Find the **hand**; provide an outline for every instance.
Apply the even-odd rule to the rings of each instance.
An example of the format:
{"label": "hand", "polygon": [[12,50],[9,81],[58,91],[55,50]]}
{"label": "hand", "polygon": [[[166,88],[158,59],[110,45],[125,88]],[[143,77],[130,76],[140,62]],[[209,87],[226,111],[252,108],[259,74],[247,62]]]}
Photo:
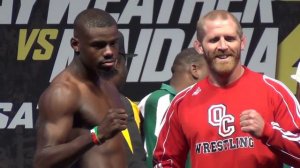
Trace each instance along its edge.
{"label": "hand", "polygon": [[265,123],[264,120],[260,114],[255,110],[254,110],[250,109],[252,110],[247,110],[243,111],[240,115],[240,122],[241,130],[244,132],[249,133],[253,136],[257,138],[259,138],[262,136],[264,128]]}
{"label": "hand", "polygon": [[102,121],[99,127],[98,126],[99,132],[99,134],[98,138],[104,140],[102,139],[106,140],[111,138],[117,134],[119,132],[127,128],[127,120],[128,116],[125,110],[123,109],[110,109]]}

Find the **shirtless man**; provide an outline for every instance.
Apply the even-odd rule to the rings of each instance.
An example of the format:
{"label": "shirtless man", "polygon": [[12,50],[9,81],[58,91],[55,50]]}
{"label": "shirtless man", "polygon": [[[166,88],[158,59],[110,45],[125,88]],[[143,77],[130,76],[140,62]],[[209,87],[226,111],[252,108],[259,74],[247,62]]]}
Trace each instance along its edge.
{"label": "shirtless man", "polygon": [[127,125],[127,114],[120,99],[120,95],[114,85],[102,79],[101,74],[105,71],[111,71],[115,65],[119,50],[118,40],[119,36],[116,21],[107,13],[99,9],[87,9],[79,14],[76,18],[74,24],[74,36],[71,40],[71,45],[75,53],[75,57],[71,64],[54,79],[49,87],[44,92],[41,96],[39,102],[39,115],[37,123],[38,128],[37,135],[37,147],[34,159],[34,167],[39,168],[57,167],[61,168],[66,167],[103,168],[121,168],[127,165],[125,149],[123,144],[124,140],[120,131],[126,129]]}

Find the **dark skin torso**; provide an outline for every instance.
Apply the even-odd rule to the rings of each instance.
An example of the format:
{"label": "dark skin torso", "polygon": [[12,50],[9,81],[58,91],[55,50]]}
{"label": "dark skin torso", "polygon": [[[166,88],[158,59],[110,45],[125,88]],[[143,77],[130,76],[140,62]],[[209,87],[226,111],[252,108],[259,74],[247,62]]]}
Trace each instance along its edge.
{"label": "dark skin torso", "polygon": [[[123,138],[120,131],[126,128],[123,122],[126,118],[126,114],[125,110],[120,110],[123,106],[118,92],[116,88],[107,82],[100,79],[95,83],[78,75],[73,71],[72,67],[68,68],[55,79],[47,90],[43,94],[40,99],[39,106],[38,137],[37,151],[36,158],[43,158],[38,160],[42,160],[40,164],[44,167],[70,167],[75,161],[80,167],[89,168],[119,168],[126,167],[126,157],[123,148]],[[108,140],[103,144],[98,146],[93,144],[90,135],[90,129],[100,125],[100,131]],[[114,110],[107,112],[113,108]],[[48,166],[44,163],[50,164]],[[106,115],[109,113],[108,118]]]}
{"label": "dark skin torso", "polygon": [[[105,84],[100,85],[100,88],[96,87],[92,85],[88,87],[83,86],[82,90],[81,103],[81,110],[77,112],[80,117],[82,121],[76,122],[77,128],[85,128],[92,129],[92,127],[96,125],[100,125],[107,111],[112,107],[123,107],[120,103],[119,96],[114,87],[109,86],[106,82]],[[127,164],[125,164],[122,158],[117,159],[118,161],[116,163],[116,159],[112,159],[118,153],[123,149],[123,143],[119,143],[123,141],[121,133],[120,133],[100,146],[95,146],[83,155],[81,161],[82,167],[95,167],[95,165],[104,165],[101,167],[122,167]],[[112,99],[116,101],[112,101]],[[119,104],[115,103],[118,102]]]}

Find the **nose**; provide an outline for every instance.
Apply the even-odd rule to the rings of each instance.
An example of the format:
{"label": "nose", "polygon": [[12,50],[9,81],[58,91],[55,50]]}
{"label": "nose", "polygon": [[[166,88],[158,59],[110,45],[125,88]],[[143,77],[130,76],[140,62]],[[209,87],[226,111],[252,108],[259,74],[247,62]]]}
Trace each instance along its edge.
{"label": "nose", "polygon": [[114,48],[112,47],[114,46],[109,45],[108,43],[105,48],[105,55],[113,55]]}
{"label": "nose", "polygon": [[222,38],[219,40],[218,49],[223,51],[228,49],[228,45],[226,40],[223,38]]}

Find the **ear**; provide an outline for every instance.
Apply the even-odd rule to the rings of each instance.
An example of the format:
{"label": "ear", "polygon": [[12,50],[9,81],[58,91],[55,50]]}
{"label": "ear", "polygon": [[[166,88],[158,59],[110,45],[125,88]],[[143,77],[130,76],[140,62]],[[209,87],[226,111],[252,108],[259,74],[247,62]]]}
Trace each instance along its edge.
{"label": "ear", "polygon": [[194,80],[198,80],[199,76],[198,70],[199,72],[199,67],[195,64],[191,64],[190,69],[191,67],[190,72]]}
{"label": "ear", "polygon": [[241,50],[244,50],[246,43],[246,36],[243,35],[241,39]]}
{"label": "ear", "polygon": [[77,38],[73,37],[72,37],[70,41],[71,46],[73,49],[75,53],[81,52],[80,51],[79,46],[79,42]]}
{"label": "ear", "polygon": [[203,54],[203,48],[201,43],[197,40],[195,40],[193,45],[195,49],[199,54]]}

